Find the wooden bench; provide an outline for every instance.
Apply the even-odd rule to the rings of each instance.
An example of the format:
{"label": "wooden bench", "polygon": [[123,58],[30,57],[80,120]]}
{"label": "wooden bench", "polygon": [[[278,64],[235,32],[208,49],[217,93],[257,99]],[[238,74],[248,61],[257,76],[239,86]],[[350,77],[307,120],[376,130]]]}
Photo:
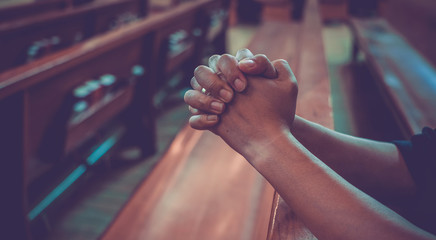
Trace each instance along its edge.
{"label": "wooden bench", "polygon": [[[256,53],[264,53],[271,59],[277,59],[281,58],[288,61],[296,76],[299,86],[299,91],[296,114],[304,118],[322,125],[329,128],[333,129],[332,108],[329,102],[330,94],[330,85],[327,66],[322,38],[322,26],[318,1],[314,0],[308,0],[306,4],[302,21],[299,23],[279,23],[275,22],[265,23],[257,33],[248,47]],[[292,206],[288,206],[276,192],[270,199],[272,207],[271,210],[271,219],[269,225],[268,240],[289,239],[316,239],[299,219],[292,210]]]}
{"label": "wooden bench", "polygon": [[[176,238],[205,239],[306,239],[314,238],[292,211],[275,192],[265,179],[218,137],[208,132],[200,132],[186,127],[176,138],[151,174],[141,185],[104,234],[101,239],[172,239]],[[328,102],[330,92],[326,62],[323,56],[324,51],[321,39],[321,27],[317,2],[315,0],[307,2],[306,17],[302,25],[286,22],[265,22],[259,29],[248,47],[256,53],[264,53],[272,59],[283,58],[289,61],[296,72],[301,89],[297,111],[299,115],[328,127],[332,128],[331,107]],[[313,71],[314,65],[318,71]]]}
{"label": "wooden bench", "polygon": [[[103,154],[111,149],[125,133],[134,132],[144,134],[135,142],[151,152],[154,146],[153,121],[149,112],[151,108],[151,101],[147,80],[144,76],[134,76],[131,72],[133,67],[145,66],[146,53],[151,51],[150,41],[146,34],[123,38],[117,34],[128,33],[129,28],[92,40],[7,72],[0,75],[1,112],[8,116],[10,112],[14,112],[10,120],[1,120],[0,126],[10,125],[8,121],[17,121],[2,134],[2,142],[7,142],[9,138],[18,138],[12,150],[6,149],[7,161],[1,173],[8,184],[7,189],[14,193],[2,199],[2,205],[9,207],[2,218],[6,221],[10,217],[22,212],[23,223],[40,221],[41,214],[77,179],[85,173]],[[98,79],[107,74],[113,75],[116,81],[112,87],[104,88],[102,84],[85,98],[79,98],[74,92],[79,86],[83,86],[93,79]],[[94,141],[100,152],[88,155],[86,159],[67,157],[79,149],[88,141]],[[3,236],[15,236],[19,233],[31,235],[14,225]],[[118,116],[123,117],[137,124],[108,124]],[[85,103],[85,110],[74,110],[79,102]],[[131,102],[135,99],[142,102],[141,108]],[[115,131],[100,131],[107,125]],[[149,126],[139,125],[146,118]],[[149,25],[149,32],[154,28]],[[11,201],[18,203],[8,205]]]}
{"label": "wooden bench", "polygon": [[391,27],[387,21],[381,18],[374,18],[372,19],[351,19],[351,25],[355,35],[354,50],[355,59],[358,51],[362,51],[365,56],[365,61],[368,65],[372,74],[375,78],[382,95],[397,121],[402,133],[405,138],[409,138],[413,134],[419,133],[424,126],[436,127],[436,103],[435,99],[436,93],[436,72],[434,67],[416,50],[412,47],[402,35]]}
{"label": "wooden bench", "polygon": [[[31,238],[28,223],[32,226],[43,226],[44,214],[54,210],[48,207],[79,178],[84,175],[98,161],[124,138],[138,145],[147,153],[152,152],[154,148],[154,111],[152,105],[152,97],[155,93],[157,65],[154,56],[162,54],[156,51],[156,45],[161,46],[168,44],[166,36],[173,32],[167,32],[168,26],[176,26],[175,21],[183,24],[183,18],[192,24],[194,20],[185,16],[200,16],[213,1],[205,0],[182,4],[173,9],[150,16],[144,19],[96,37],[0,74],[0,112],[7,114],[0,121],[2,133],[0,139],[2,156],[6,159],[1,171],[2,189],[11,194],[2,198],[2,221],[10,223],[2,226],[1,235],[21,239]],[[106,95],[107,88],[100,87],[84,99],[88,106],[76,113],[71,110],[75,107],[76,90],[93,79],[102,79],[102,75],[117,79],[118,84]],[[165,71],[170,65],[173,70],[182,65],[178,63],[172,65],[165,64]],[[195,56],[196,48],[191,48],[189,56]],[[95,146],[94,151],[85,146]]]}
{"label": "wooden bench", "polygon": [[109,1],[96,1],[79,7],[68,9],[64,11],[52,11],[37,16],[33,16],[10,22],[2,22],[0,25],[0,51],[5,57],[0,58],[0,72],[7,70],[34,60],[62,49],[66,48],[102,32],[118,27],[124,23],[133,21],[145,15],[146,0],[111,0]]}

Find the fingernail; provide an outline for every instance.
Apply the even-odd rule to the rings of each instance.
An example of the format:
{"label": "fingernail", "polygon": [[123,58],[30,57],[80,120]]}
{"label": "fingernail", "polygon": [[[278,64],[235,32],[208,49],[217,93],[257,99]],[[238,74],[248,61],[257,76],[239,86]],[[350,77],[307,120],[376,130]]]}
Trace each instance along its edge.
{"label": "fingernail", "polygon": [[208,120],[206,121],[217,121],[218,117],[217,115],[207,115],[206,119]]}
{"label": "fingernail", "polygon": [[224,108],[224,104],[220,102],[213,101],[211,104],[211,108],[214,110],[219,111],[217,112],[222,112],[223,108]]}
{"label": "fingernail", "polygon": [[238,79],[237,78],[234,82],[235,87],[238,92],[240,92],[244,90],[245,88],[245,84],[242,80]]}
{"label": "fingernail", "polygon": [[232,98],[232,92],[229,92],[231,91],[225,89],[221,89],[219,92],[220,97],[226,102],[230,102]]}
{"label": "fingernail", "polygon": [[251,68],[255,66],[255,62],[252,60],[248,59],[244,59],[240,61],[239,64],[244,64],[246,67]]}

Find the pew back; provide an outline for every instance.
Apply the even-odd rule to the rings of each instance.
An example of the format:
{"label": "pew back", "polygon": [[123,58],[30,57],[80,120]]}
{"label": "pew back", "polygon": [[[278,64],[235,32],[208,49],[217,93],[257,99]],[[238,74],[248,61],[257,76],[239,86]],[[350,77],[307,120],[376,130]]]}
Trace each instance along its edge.
{"label": "pew back", "polygon": [[144,15],[146,4],[143,0],[111,0],[109,1],[97,1],[83,6],[62,11],[54,11],[34,17],[29,17],[13,22],[7,22],[0,24],[0,51],[4,54],[0,61],[0,72],[32,61],[48,54],[73,45],[99,33],[116,28],[126,23],[135,21],[140,17]]}

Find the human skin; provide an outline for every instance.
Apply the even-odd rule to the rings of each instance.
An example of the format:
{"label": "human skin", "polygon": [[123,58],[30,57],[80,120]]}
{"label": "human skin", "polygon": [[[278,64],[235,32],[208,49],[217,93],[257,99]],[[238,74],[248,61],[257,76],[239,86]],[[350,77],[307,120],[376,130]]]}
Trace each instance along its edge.
{"label": "human skin", "polygon": [[[359,138],[339,133],[295,115],[295,120],[289,126],[293,135],[309,150],[330,167],[355,186],[380,200],[402,197],[411,197],[416,191],[413,180],[401,155],[394,144]],[[190,119],[190,123],[193,128],[201,130],[210,129],[217,124],[221,113],[225,111],[225,102],[221,102],[223,106],[221,111],[211,111],[210,102],[219,101],[213,94],[207,96],[201,93],[201,88],[204,87],[208,89],[215,88],[213,92],[217,92],[221,89],[233,90],[226,82],[233,82],[242,71],[249,77],[253,75],[262,76],[267,80],[275,77],[276,73],[273,64],[263,55],[254,55],[245,49],[237,53],[240,59],[248,57],[249,61],[244,60],[240,61],[229,55],[224,55],[220,58],[214,57],[214,61],[209,63],[216,65],[209,68],[204,66],[197,68],[195,77],[190,81],[194,89],[187,92],[185,99],[194,115]],[[223,76],[219,77],[215,74],[215,70],[221,72]],[[213,120],[207,120],[211,115]],[[244,86],[248,85],[245,81]],[[240,78],[246,81],[246,78]]]}
{"label": "human skin", "polygon": [[[208,68],[197,68],[194,80],[194,89],[185,96],[185,100],[196,114],[190,121],[192,127],[199,129],[208,129],[220,136],[233,148],[244,156],[275,188],[283,198],[319,239],[434,239],[434,237],[411,224],[391,210],[354,186],[356,186],[376,195],[385,193],[401,195],[410,194],[414,191],[414,184],[400,155],[393,144],[375,142],[342,135],[298,117],[294,117],[297,89],[295,78],[286,62],[279,60],[271,63],[277,74],[276,78],[246,74],[246,89],[238,93],[232,91],[232,100],[221,103],[226,105],[221,112],[210,112],[208,104],[198,104],[197,99],[218,101],[211,92],[210,96],[203,95],[197,88],[207,86],[207,89],[225,87],[221,78],[214,78]],[[237,64],[239,69],[248,70],[239,64],[249,63],[253,71],[253,64],[245,60]],[[216,69],[223,73],[222,66],[218,60]],[[215,116],[214,120],[208,121],[207,116]],[[227,81],[232,81],[228,75],[223,77]],[[208,81],[217,81],[211,84],[204,84]],[[271,69],[262,65],[262,69]],[[389,169],[389,173],[382,172]]]}

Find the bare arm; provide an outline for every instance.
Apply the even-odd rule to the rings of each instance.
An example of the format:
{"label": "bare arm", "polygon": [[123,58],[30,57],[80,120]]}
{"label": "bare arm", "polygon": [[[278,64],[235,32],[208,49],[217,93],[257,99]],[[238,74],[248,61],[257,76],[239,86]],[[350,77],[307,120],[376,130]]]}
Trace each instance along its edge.
{"label": "bare arm", "polygon": [[434,237],[411,224],[397,214],[363,192],[354,187],[333,171],[309,151],[289,132],[282,132],[278,130],[269,133],[275,140],[266,146],[262,144],[258,145],[254,144],[251,149],[257,149],[262,152],[251,151],[244,156],[275,188],[283,198],[314,234],[320,239],[393,239],[397,240],[406,239],[434,239]]}
{"label": "bare arm", "polygon": [[[397,240],[408,239],[435,239],[435,237],[415,226],[365,193],[356,188],[335,172],[300,143],[294,135],[300,130],[299,134],[312,135],[309,141],[317,137],[324,144],[328,141],[338,141],[338,147],[353,147],[348,139],[336,134],[331,134],[324,128],[308,125],[303,120],[298,118],[294,121],[288,114],[294,115],[297,92],[296,81],[289,67],[284,60],[272,62],[279,73],[277,79],[267,80],[261,77],[249,77],[249,87],[243,93],[235,94],[234,99],[228,106],[227,111],[221,114],[220,122],[210,129],[222,138],[226,143],[245,157],[249,163],[267,179],[318,239],[393,239]],[[327,148],[314,149],[320,154],[325,154]],[[344,155],[342,161],[351,161]],[[293,127],[293,132],[288,128],[291,123]]]}
{"label": "bare arm", "polygon": [[352,184],[370,195],[383,198],[388,197],[399,197],[412,194],[415,190],[414,182],[401,155],[395,145],[388,143],[359,138],[339,133],[304,119],[297,116],[291,128],[291,130],[296,139],[312,153],[320,159],[327,165]]}
{"label": "bare arm", "polygon": [[[400,197],[415,192],[414,183],[398,150],[393,144],[353,137],[333,131],[297,116],[290,126],[295,138],[311,152],[353,185],[375,197],[380,198]],[[233,58],[229,55],[213,56],[212,67],[214,71],[205,67],[196,69],[196,78],[194,77],[192,83],[194,90],[189,91],[185,97],[185,101],[195,109],[190,122],[193,127],[199,129],[209,129],[218,123],[220,114],[225,111],[224,103],[221,111],[212,110],[210,106],[214,99],[222,88],[232,92],[232,88],[227,83],[235,87],[234,79],[241,79],[247,87],[246,78],[241,75],[241,71],[247,74],[264,76],[267,81],[276,77],[275,69],[270,61],[263,55],[253,56],[249,50],[245,49],[237,53],[239,59]],[[207,96],[199,92],[203,86],[211,92],[211,96]],[[211,121],[206,118],[207,114],[219,115]],[[216,76],[215,71],[221,72],[224,81]],[[252,61],[237,62],[245,57]]]}

